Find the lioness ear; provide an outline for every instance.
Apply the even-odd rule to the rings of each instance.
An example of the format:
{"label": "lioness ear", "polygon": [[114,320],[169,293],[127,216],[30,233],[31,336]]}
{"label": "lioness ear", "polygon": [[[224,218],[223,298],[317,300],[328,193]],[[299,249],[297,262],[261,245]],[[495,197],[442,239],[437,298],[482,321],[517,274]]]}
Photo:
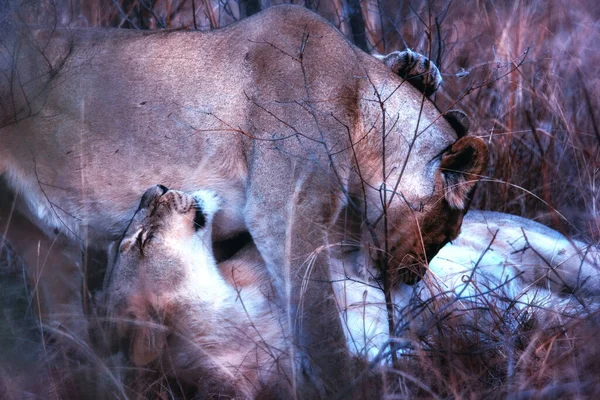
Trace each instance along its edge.
{"label": "lioness ear", "polygon": [[467,136],[460,139],[452,145],[450,149],[442,155],[440,167],[444,182],[445,198],[452,209],[464,210],[469,203],[472,192],[479,178],[488,166],[489,158],[489,154],[487,146],[484,141],[478,138]]}

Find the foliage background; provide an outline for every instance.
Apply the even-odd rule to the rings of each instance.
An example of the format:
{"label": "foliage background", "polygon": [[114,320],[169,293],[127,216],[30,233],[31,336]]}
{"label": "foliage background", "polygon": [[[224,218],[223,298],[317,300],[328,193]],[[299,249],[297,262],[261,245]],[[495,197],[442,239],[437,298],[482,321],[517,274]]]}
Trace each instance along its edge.
{"label": "foliage background", "polygon": [[[492,162],[479,187],[473,207],[511,213],[537,220],[568,235],[596,243],[600,241],[600,92],[600,3],[594,0],[443,0],[421,1],[389,0],[316,0],[312,1],[293,1],[317,12],[341,30],[353,43],[369,53],[386,53],[408,47],[429,56],[439,66],[444,78],[443,88],[432,98],[440,109],[459,108],[467,112],[471,120],[471,134],[484,138],[490,145]],[[439,321],[430,325],[429,331],[413,330],[414,343],[422,343],[420,358],[404,360],[384,381],[391,398],[416,397],[503,397],[519,391],[518,398],[559,397],[565,394],[586,397],[581,393],[598,393],[600,348],[596,344],[599,327],[597,319],[541,321],[513,310],[509,313],[493,313],[490,321],[474,330],[461,325],[460,319]],[[16,10],[25,22],[40,26],[109,27],[136,29],[188,29],[207,30],[222,27],[252,15],[267,7],[288,2],[277,0],[36,0],[30,1],[0,0],[0,17]],[[91,376],[97,391],[102,385],[92,371],[97,367],[74,366],[68,354],[55,354],[47,359],[53,378],[49,380],[63,397]],[[1,380],[6,370],[0,369],[0,393],[14,393],[17,399],[27,378]],[[19,302],[18,310],[24,309],[22,297],[9,295],[11,301]],[[73,393],[88,393],[79,386]],[[57,382],[68,382],[62,389]]]}

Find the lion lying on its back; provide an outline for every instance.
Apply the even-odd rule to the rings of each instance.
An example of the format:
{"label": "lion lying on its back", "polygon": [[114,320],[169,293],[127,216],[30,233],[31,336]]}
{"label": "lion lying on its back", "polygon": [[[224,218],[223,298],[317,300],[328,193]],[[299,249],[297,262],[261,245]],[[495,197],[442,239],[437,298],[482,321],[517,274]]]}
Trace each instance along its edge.
{"label": "lion lying on its back", "polygon": [[288,391],[291,382],[289,356],[285,351],[288,331],[281,313],[273,302],[274,292],[263,261],[255,248],[243,249],[235,262],[224,262],[217,267],[213,254],[211,238],[213,219],[221,201],[211,191],[198,191],[191,195],[155,186],[147,190],[133,219],[123,238],[112,250],[114,257],[107,278],[105,293],[108,320],[114,324],[116,336],[129,345],[124,350],[136,367],[163,368],[170,375],[200,390],[202,394],[227,395],[245,398],[276,392],[281,396]]}

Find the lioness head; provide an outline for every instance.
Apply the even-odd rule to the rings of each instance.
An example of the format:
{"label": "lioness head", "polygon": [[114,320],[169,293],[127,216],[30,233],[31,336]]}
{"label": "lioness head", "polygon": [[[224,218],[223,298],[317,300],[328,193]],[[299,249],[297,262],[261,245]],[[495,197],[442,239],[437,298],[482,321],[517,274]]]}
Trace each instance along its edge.
{"label": "lioness head", "polygon": [[106,285],[107,305],[111,318],[115,323],[118,337],[130,341],[123,346],[135,365],[144,366],[158,358],[166,345],[169,334],[177,328],[178,321],[173,316],[182,317],[182,311],[190,306],[190,299],[197,296],[214,301],[214,294],[207,290],[203,294],[203,285],[195,285],[206,275],[217,270],[212,253],[209,225],[218,206],[218,200],[212,196],[193,196],[179,191],[167,190],[164,186],[156,185],[147,190],[143,196],[138,209],[119,244],[111,250],[113,259]]}
{"label": "lioness head", "polygon": [[[422,149],[435,145],[435,133],[426,139],[427,130],[442,129],[447,132],[454,131],[458,138],[455,142],[438,153],[420,150],[422,154],[411,154],[405,164],[387,164],[392,166],[367,169],[365,161],[357,169],[362,168],[354,187],[356,192],[346,218],[339,219],[344,225],[339,225],[336,234],[341,235],[341,253],[337,257],[346,258],[345,253],[357,251],[368,252],[374,264],[385,271],[392,284],[398,282],[413,283],[422,277],[426,270],[427,261],[431,260],[442,247],[458,235],[462,219],[468,209],[477,181],[488,166],[489,154],[486,143],[477,137],[467,136],[468,120],[463,112],[450,111],[445,114],[445,120],[441,118],[415,135],[415,143],[422,139]],[[370,165],[384,165],[386,160],[382,158]]]}

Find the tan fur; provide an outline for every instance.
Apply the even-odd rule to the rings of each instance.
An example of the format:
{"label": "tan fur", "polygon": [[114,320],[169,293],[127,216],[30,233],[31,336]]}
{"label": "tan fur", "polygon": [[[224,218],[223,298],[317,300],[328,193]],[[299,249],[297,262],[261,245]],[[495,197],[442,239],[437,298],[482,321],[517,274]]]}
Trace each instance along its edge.
{"label": "tan fur", "polygon": [[301,376],[313,376],[318,392],[337,391],[348,379],[343,376],[345,355],[337,351],[343,340],[329,281],[328,246],[340,242],[338,226],[344,226],[348,207],[359,222],[349,235],[360,237],[366,247],[379,249],[373,253],[398,281],[414,281],[422,275],[422,263],[457,233],[477,176],[484,171],[488,151],[481,139],[461,138],[427,99],[376,59],[358,50],[327,22],[303,8],[286,6],[272,8],[257,16],[216,32],[143,32],[108,30],[54,31],[33,33],[8,25],[0,34],[0,172],[13,188],[26,195],[20,209],[50,236],[62,235],[78,245],[87,242],[101,248],[121,234],[134,213],[139,192],[157,183],[191,192],[200,188],[215,190],[223,200],[222,210],[216,215],[214,239],[219,241],[249,230],[274,282],[278,302],[293,325],[304,356]]}
{"label": "tan fur", "polygon": [[219,270],[228,283],[234,287],[239,287],[254,286],[258,287],[271,284],[265,266],[264,262],[254,245],[249,244],[236,253],[234,257],[218,264]]}

